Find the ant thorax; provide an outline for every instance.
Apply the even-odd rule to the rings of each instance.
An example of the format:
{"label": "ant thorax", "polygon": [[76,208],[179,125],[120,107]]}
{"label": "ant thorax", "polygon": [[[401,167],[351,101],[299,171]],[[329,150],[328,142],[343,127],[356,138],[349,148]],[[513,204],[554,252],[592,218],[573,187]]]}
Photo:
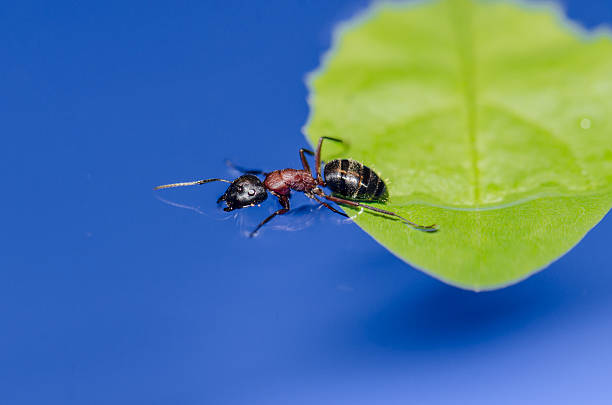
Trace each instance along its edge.
{"label": "ant thorax", "polygon": [[291,190],[302,192],[309,192],[316,187],[317,183],[310,172],[304,170],[292,169],[284,169],[269,173],[264,181],[264,186],[270,191],[280,195],[288,195]]}

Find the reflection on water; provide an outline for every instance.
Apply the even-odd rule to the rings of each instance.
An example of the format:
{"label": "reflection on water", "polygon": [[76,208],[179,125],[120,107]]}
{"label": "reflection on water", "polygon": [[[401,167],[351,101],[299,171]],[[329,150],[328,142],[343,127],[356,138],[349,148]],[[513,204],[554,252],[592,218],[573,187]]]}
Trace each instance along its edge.
{"label": "reflection on water", "polygon": [[[159,195],[154,195],[159,201],[170,206],[190,211],[217,220],[223,220],[234,219],[242,235],[248,237],[254,228],[263,220],[280,208],[275,198],[269,199],[259,206],[246,208],[229,212],[224,212],[221,205],[214,206],[210,203],[196,205],[192,198],[185,197],[180,200],[163,198]],[[353,223],[353,218],[346,218],[332,212],[320,204],[311,203],[307,201],[291,209],[288,213],[276,217],[261,229],[257,236],[269,230],[284,231],[301,231],[322,221],[340,225]]]}

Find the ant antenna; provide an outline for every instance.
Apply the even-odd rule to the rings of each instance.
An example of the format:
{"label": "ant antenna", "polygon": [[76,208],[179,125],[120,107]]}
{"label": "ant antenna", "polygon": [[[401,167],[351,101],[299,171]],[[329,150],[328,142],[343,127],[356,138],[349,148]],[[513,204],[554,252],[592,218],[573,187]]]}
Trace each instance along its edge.
{"label": "ant antenna", "polygon": [[183,186],[199,185],[215,181],[220,181],[228,183],[232,183],[233,182],[227,180],[216,178],[212,178],[214,179],[206,179],[189,182],[185,182],[177,183],[162,185],[155,187],[154,190]]}

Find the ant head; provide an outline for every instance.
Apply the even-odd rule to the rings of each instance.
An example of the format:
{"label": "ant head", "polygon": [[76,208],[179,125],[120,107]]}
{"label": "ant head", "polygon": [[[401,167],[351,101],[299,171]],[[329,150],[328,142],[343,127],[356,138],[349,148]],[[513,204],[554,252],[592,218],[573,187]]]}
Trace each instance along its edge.
{"label": "ant head", "polygon": [[251,174],[245,174],[234,180],[223,195],[219,198],[217,202],[225,201],[227,206],[224,211],[228,212],[233,210],[256,205],[267,199],[267,190],[259,178]]}

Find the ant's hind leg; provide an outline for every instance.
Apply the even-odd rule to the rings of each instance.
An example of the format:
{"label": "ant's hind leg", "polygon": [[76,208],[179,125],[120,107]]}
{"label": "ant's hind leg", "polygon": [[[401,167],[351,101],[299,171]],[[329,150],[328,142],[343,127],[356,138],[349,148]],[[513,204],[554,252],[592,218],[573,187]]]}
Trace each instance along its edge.
{"label": "ant's hind leg", "polygon": [[225,162],[228,167],[237,171],[245,174],[262,175],[267,175],[268,173],[261,170],[255,169],[249,169],[239,166],[236,165],[232,162],[230,160],[226,160]]}
{"label": "ant's hind leg", "polygon": [[277,215],[281,215],[287,213],[290,209],[290,205],[288,196],[282,196],[276,195],[278,198],[280,203],[283,207],[282,209],[278,210],[272,214],[264,220],[250,233],[249,237],[254,237],[260,229],[262,227]]}
{"label": "ant's hind leg", "polygon": [[347,218],[349,218],[350,217],[346,214],[340,211],[339,211],[330,205],[323,201],[322,201],[315,196],[309,196],[309,197],[315,200],[333,212],[343,216]]}
{"label": "ant's hind leg", "polygon": [[339,204],[343,204],[358,207],[360,207],[376,212],[386,215],[392,216],[400,219],[401,221],[417,230],[425,232],[429,232],[433,233],[439,231],[435,224],[426,226],[414,223],[399,215],[390,211],[385,210],[367,205],[354,201],[344,199],[332,196],[323,195],[323,197],[331,201],[335,202]]}

